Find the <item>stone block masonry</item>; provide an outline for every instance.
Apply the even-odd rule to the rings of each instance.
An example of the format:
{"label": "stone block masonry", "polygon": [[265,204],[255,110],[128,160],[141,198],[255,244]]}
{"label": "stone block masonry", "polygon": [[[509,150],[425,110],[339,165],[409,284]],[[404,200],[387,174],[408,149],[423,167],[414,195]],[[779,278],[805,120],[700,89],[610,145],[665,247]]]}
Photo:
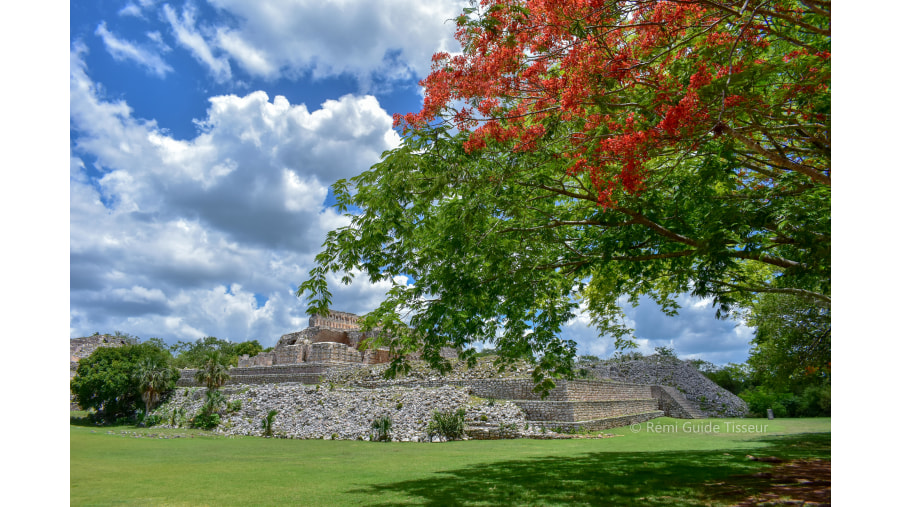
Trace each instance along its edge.
{"label": "stone block masonry", "polygon": [[[465,380],[434,379],[430,380],[354,381],[347,384],[353,387],[375,390],[393,387],[433,389],[448,386],[464,389],[469,395],[488,400],[501,400],[512,403],[522,410],[530,424],[569,429],[583,428],[596,430],[619,426],[622,420],[628,424],[666,415],[677,417],[693,417],[690,411],[664,390],[648,385],[632,384],[612,381],[558,380],[556,387],[549,392],[545,398],[534,392],[534,383],[529,379],[471,379]],[[320,384],[325,376],[336,368],[353,369],[359,367],[337,362],[308,362],[300,364],[259,367],[234,368],[230,370],[231,379],[226,385],[251,384],[285,384],[289,383]],[[194,370],[184,370],[178,384],[180,387],[197,386],[193,379]]]}
{"label": "stone block masonry", "polygon": [[[365,346],[368,340],[378,336],[379,330],[361,332],[357,315],[344,312],[330,311],[328,316],[314,315],[309,318],[309,327],[301,331],[282,335],[272,351],[261,353],[252,357],[245,355],[238,359],[238,367],[270,366],[311,362],[325,362],[364,365],[382,364],[390,361],[393,357],[387,348],[370,349]],[[447,358],[457,358],[457,353],[454,349],[441,348],[441,356]],[[417,359],[417,355],[412,355],[411,359]]]}
{"label": "stone block masonry", "polygon": [[584,367],[600,378],[611,378],[631,383],[646,384],[670,388],[667,395],[664,389],[656,391],[658,396],[678,400],[665,402],[677,411],[675,405],[685,408],[677,417],[745,417],[748,411],[746,403],[737,396],[715,384],[688,362],[666,356],[652,355],[636,359],[626,360],[604,360]]}
{"label": "stone block masonry", "polygon": [[325,327],[334,329],[357,330],[361,329],[358,323],[359,317],[354,314],[336,311],[329,311],[329,316],[324,316],[316,314],[310,317],[309,322],[309,327]]}
{"label": "stone block masonry", "polygon": [[[245,384],[278,384],[285,383],[318,384],[327,372],[354,367],[342,364],[318,363],[306,362],[308,363],[279,365],[267,367],[238,367],[229,369],[230,379],[226,382],[226,386]],[[181,369],[181,376],[177,383],[177,387],[197,387],[201,386],[194,379],[197,369]]]}

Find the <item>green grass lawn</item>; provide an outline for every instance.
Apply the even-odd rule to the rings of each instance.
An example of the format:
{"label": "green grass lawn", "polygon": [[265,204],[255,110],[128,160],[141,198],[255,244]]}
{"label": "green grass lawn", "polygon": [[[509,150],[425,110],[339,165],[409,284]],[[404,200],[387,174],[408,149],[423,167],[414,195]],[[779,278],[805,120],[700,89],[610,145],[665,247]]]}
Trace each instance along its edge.
{"label": "green grass lawn", "polygon": [[[599,439],[468,441],[443,443],[371,443],[367,442],[213,437],[201,431],[140,429],[124,426],[105,428],[70,425],[70,500],[72,505],[436,505],[725,505],[762,487],[760,481],[743,481],[740,493],[724,487],[735,476],[750,476],[773,465],[747,459],[746,455],[830,459],[830,419],[745,419],[685,420],[660,418],[641,425],[604,431],[619,437]],[[753,428],[726,425],[728,423],[765,426]]]}

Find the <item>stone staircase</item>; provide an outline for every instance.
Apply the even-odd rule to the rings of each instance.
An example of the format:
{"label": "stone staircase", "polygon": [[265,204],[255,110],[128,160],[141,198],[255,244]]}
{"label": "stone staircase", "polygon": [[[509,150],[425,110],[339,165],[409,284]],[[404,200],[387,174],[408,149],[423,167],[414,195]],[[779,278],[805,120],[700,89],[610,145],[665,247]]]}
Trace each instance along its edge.
{"label": "stone staircase", "polygon": [[544,398],[533,392],[534,382],[524,379],[489,379],[446,382],[468,388],[470,394],[483,398],[509,401],[515,404],[525,412],[527,422],[531,425],[559,431],[600,430],[641,422],[665,415],[664,411],[660,410],[658,400],[654,397],[650,386],[606,381],[558,380],[555,387]]}
{"label": "stone staircase", "polygon": [[652,386],[653,396],[659,400],[660,409],[665,411],[666,415],[671,417],[689,419],[701,419],[709,417],[696,403],[686,398],[677,388],[669,386]]}
{"label": "stone staircase", "polygon": [[579,381],[557,381],[557,385],[543,400],[535,393],[525,399],[516,399],[510,400],[525,412],[527,420],[533,425],[537,425],[564,432],[581,430],[596,431],[638,423],[666,415],[659,408],[659,403],[653,396],[649,386],[644,386],[606,381]]}

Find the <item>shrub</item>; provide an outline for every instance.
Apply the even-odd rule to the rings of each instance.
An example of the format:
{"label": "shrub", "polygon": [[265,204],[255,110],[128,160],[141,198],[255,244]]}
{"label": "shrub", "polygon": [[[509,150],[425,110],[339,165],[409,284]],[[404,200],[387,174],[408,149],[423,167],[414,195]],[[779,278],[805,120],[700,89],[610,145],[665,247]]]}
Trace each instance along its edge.
{"label": "shrub", "polygon": [[220,416],[216,413],[207,413],[200,411],[202,412],[194,416],[191,421],[191,427],[209,430],[215,428],[220,422]]}
{"label": "shrub", "polygon": [[427,426],[427,430],[429,439],[436,435],[441,436],[449,440],[455,440],[461,438],[465,433],[465,409],[459,409],[454,412],[442,412],[435,410],[432,415],[432,419]]}
{"label": "shrub", "polygon": [[273,409],[269,411],[267,415],[262,420],[261,424],[261,428],[265,437],[273,437],[274,422],[278,411]]}
{"label": "shrub", "polygon": [[388,416],[384,416],[375,419],[372,424],[373,433],[370,440],[377,441],[390,441],[391,437],[392,419]]}
{"label": "shrub", "polygon": [[182,408],[175,407],[170,415],[169,424],[174,427],[179,426],[183,422],[184,414],[184,409]]}
{"label": "shrub", "polygon": [[499,431],[501,438],[510,438],[515,437],[516,432],[518,431],[518,426],[514,423],[510,423],[508,424],[500,422],[499,427]]}
{"label": "shrub", "polygon": [[234,413],[240,411],[242,407],[242,400],[233,400],[235,401],[231,401],[227,402],[227,406],[226,410],[230,413]]}
{"label": "shrub", "polygon": [[765,417],[767,414],[767,409],[771,408],[775,417],[794,417],[798,415],[798,410],[800,406],[800,399],[792,393],[786,392],[776,392],[761,386],[743,392],[740,396],[747,404],[751,415],[758,417]]}
{"label": "shrub", "polygon": [[214,389],[212,390],[207,390],[206,395],[206,402],[202,408],[202,412],[209,414],[214,413],[218,413],[222,407],[226,405],[226,400],[224,395],[219,391]]}
{"label": "shrub", "polygon": [[667,347],[662,346],[658,347],[654,347],[655,354],[661,357],[670,358],[676,358],[677,356],[674,351],[674,347]]}
{"label": "shrub", "polygon": [[809,386],[802,392],[800,403],[800,413],[804,416],[814,417],[817,416],[831,416],[830,404],[831,392],[830,385],[824,385],[822,386]]}
{"label": "shrub", "polygon": [[618,351],[614,353],[612,358],[614,361],[621,362],[639,360],[644,357],[642,353],[637,351],[627,352]]}

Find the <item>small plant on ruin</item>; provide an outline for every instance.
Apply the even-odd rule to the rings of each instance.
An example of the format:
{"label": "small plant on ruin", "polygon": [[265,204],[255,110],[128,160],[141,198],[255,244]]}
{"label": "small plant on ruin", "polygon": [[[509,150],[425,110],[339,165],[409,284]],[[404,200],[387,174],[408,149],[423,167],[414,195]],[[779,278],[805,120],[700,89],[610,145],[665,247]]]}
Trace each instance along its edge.
{"label": "small plant on ruin", "polygon": [[373,421],[372,426],[373,433],[370,440],[377,441],[390,441],[391,437],[392,420],[390,416],[384,416],[377,418]]}
{"label": "small plant on ruin", "polygon": [[202,429],[209,430],[215,428],[220,423],[220,417],[218,413],[209,413],[202,411],[193,417],[190,422],[192,427]]}
{"label": "small plant on ruin", "polygon": [[655,347],[654,350],[657,355],[663,358],[677,358],[676,353],[675,355],[674,347],[667,347],[662,346],[658,347]]}
{"label": "small plant on ruin", "polygon": [[262,419],[261,426],[263,432],[263,436],[268,437],[273,437],[274,422],[278,411],[273,409],[269,411],[265,418]]}
{"label": "small plant on ruin", "polygon": [[482,414],[480,417],[480,420],[484,422],[488,421],[489,418],[488,417],[486,414]]}
{"label": "small plant on ruin", "polygon": [[160,415],[152,414],[143,418],[143,422],[146,427],[150,427],[159,425],[159,424],[163,423],[164,419]]}
{"label": "small plant on ruin", "polygon": [[208,390],[206,394],[206,401],[201,410],[205,413],[211,414],[219,412],[223,406],[226,406],[226,400],[224,395],[221,391],[215,390]]}
{"label": "small plant on ruin", "polygon": [[514,423],[505,423],[501,422],[499,425],[499,431],[501,438],[510,438],[514,437],[518,429],[517,425]]}
{"label": "small plant on ruin", "polygon": [[237,400],[227,402],[227,406],[226,410],[230,413],[234,413],[240,411],[242,407],[242,400],[239,399]]}
{"label": "small plant on ruin", "polygon": [[449,411],[443,412],[435,410],[432,414],[432,418],[427,427],[427,431],[429,439],[436,435],[441,436],[449,440],[455,440],[463,437],[465,433],[465,409],[459,409],[454,412]]}

